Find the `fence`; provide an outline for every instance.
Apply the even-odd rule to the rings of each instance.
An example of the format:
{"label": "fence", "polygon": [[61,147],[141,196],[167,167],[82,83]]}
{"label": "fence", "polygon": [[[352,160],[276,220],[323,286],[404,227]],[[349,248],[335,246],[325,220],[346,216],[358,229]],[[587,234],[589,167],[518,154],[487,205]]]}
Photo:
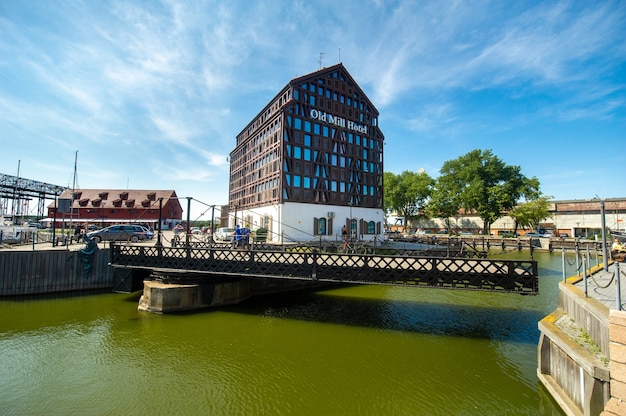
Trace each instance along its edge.
{"label": "fence", "polygon": [[0,251],[0,296],[39,294],[70,291],[100,289],[113,287],[113,270],[108,266],[110,249],[100,249],[88,250],[84,248],[79,250],[69,251],[65,250],[9,251]]}

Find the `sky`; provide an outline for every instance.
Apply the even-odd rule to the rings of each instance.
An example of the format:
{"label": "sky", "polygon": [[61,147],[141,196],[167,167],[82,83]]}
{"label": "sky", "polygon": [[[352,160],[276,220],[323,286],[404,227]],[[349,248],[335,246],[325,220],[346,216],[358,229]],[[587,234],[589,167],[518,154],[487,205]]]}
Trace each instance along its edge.
{"label": "sky", "polygon": [[543,194],[557,200],[626,197],[626,1],[539,1],[283,0],[184,0],[114,1],[82,0],[36,1],[0,0],[0,173],[72,188],[75,159],[77,188],[132,189],[172,189],[181,197],[194,197],[191,214],[197,217],[206,205],[228,203],[229,153],[234,149],[236,136],[291,79],[341,62],[380,112],[379,125],[385,137],[384,170],[395,173],[424,170],[436,179],[443,164],[476,149],[490,150],[506,164],[520,166],[522,175],[539,178]]}

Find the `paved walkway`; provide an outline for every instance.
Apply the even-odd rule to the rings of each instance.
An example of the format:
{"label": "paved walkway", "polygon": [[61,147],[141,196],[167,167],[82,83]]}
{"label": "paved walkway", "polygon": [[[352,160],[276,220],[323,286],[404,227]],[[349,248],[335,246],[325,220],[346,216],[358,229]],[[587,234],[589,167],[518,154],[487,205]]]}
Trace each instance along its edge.
{"label": "paved walkway", "polygon": [[[626,310],[626,263],[620,263],[616,262],[608,266],[608,272],[602,268],[587,278],[587,295],[599,301],[611,309],[615,309],[619,310],[616,298],[618,284],[615,278],[616,270],[619,264],[619,270],[620,278],[619,282],[621,297],[621,310]],[[582,280],[574,284],[583,291],[585,290],[585,281]]]}

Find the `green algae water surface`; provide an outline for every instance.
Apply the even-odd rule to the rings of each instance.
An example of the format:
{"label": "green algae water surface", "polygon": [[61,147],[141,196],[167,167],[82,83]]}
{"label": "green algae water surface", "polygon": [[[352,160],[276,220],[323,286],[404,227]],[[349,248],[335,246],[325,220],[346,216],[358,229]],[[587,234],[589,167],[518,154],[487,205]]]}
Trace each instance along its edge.
{"label": "green algae water surface", "polygon": [[[264,297],[234,307],[173,315],[160,315],[137,312],[138,295],[100,294],[0,299],[0,415],[466,415],[562,415],[536,378],[538,329],[537,322],[556,307],[561,256],[535,252],[540,264],[540,294],[536,296],[381,286],[357,286],[316,292]],[[508,254],[527,260],[528,252]]]}

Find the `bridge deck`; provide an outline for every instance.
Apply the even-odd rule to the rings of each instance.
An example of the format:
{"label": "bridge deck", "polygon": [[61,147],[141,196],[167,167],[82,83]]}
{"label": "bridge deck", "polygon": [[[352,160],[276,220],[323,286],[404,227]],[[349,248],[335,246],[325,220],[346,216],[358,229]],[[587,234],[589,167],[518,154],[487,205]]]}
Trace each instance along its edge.
{"label": "bridge deck", "polygon": [[111,244],[111,265],[117,268],[132,268],[149,269],[163,273],[192,273],[200,275],[213,276],[235,275],[239,276],[369,284],[382,284],[474,290],[514,292],[535,295],[538,291],[537,261],[499,260],[367,254],[360,255],[321,253],[315,250],[308,252],[295,252],[264,250],[235,250],[219,248],[169,247],[153,247],[125,244]]}

